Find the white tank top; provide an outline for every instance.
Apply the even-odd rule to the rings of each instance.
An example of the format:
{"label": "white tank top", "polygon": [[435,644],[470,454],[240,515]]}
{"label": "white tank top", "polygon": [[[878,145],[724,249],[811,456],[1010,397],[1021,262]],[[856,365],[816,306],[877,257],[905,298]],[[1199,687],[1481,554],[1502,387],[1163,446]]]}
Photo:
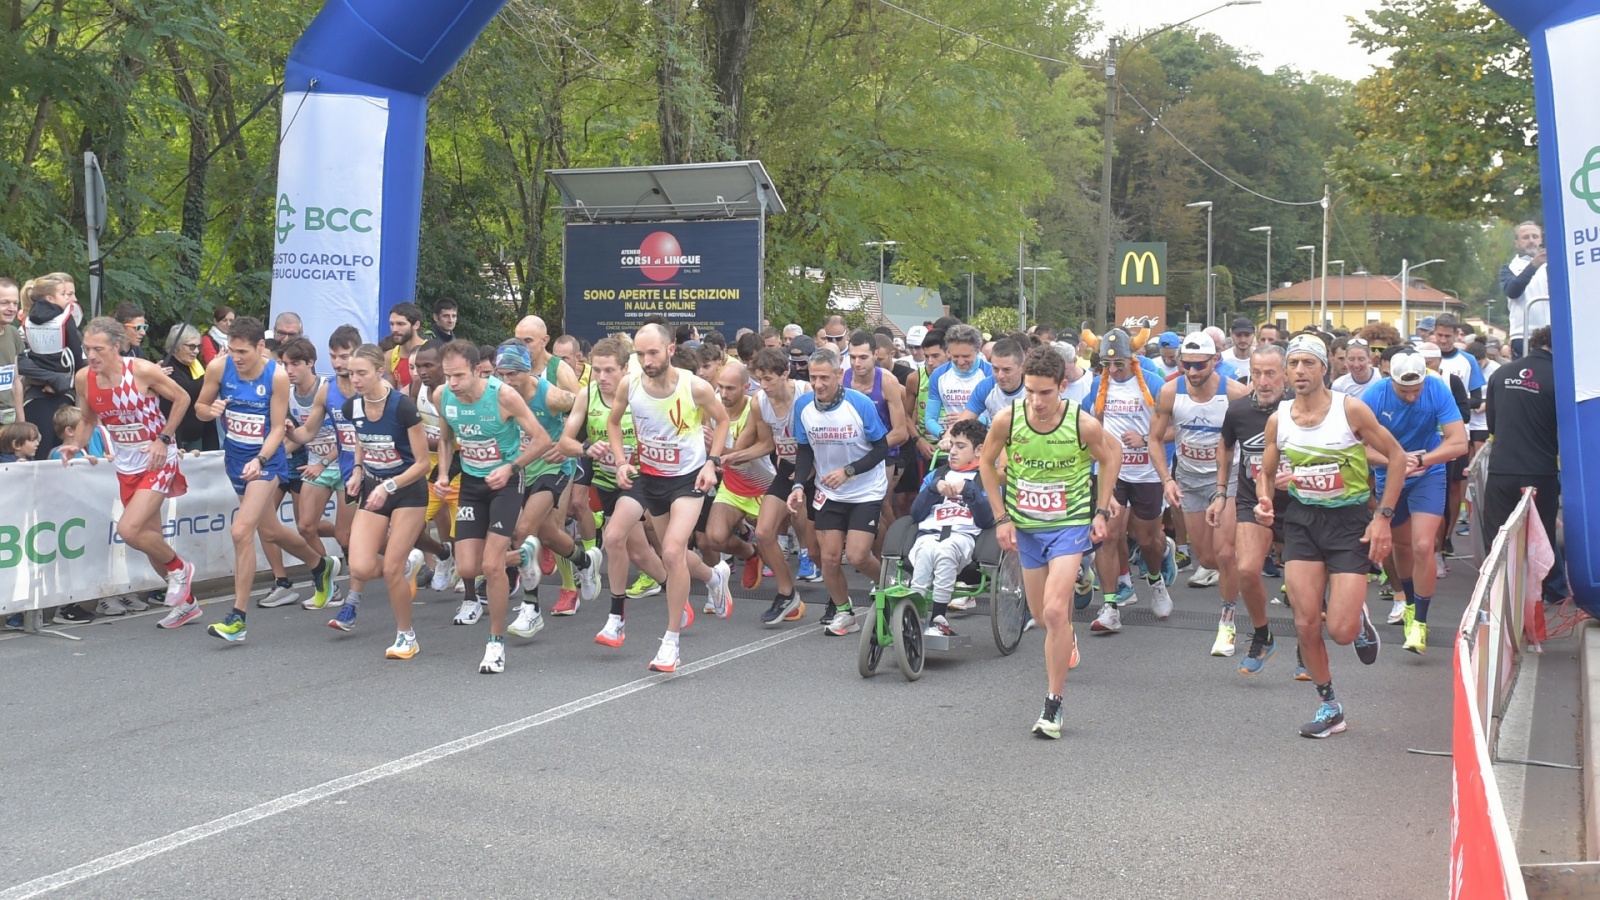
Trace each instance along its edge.
{"label": "white tank top", "polygon": [[802,395],[811,391],[810,383],[791,380],[790,384],[793,395],[788,413],[780,417],[776,413],[770,399],[763,391],[756,395],[760,414],[772,433],[780,462],[785,461],[793,465],[796,459],[798,443],[793,432],[793,405]]}
{"label": "white tank top", "polygon": [[1176,431],[1176,467],[1184,473],[1202,475],[1215,475],[1222,422],[1228,408],[1227,382],[1218,376],[1217,392],[1208,402],[1200,403],[1187,391],[1187,379],[1179,379],[1172,416]]}
{"label": "white tank top", "polygon": [[707,460],[704,437],[701,430],[701,412],[694,400],[692,386],[699,378],[689,371],[674,368],[675,386],[666,398],[652,397],[644,387],[644,376],[629,381],[628,404],[634,421],[641,471],[648,475],[672,477],[699,471]]}
{"label": "white tank top", "polygon": [[[1141,381],[1144,374],[1140,371],[1122,383],[1112,379],[1109,384],[1102,420],[1105,428],[1120,445],[1124,433],[1128,431],[1148,435],[1152,411],[1146,400]],[[1159,477],[1150,461],[1149,448],[1124,446],[1119,480],[1134,483],[1158,482]]]}

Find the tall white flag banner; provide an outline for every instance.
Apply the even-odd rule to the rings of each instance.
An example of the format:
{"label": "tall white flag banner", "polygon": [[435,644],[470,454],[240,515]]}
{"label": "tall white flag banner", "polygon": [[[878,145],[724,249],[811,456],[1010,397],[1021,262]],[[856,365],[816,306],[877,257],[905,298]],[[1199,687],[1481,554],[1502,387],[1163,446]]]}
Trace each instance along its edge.
{"label": "tall white flag banner", "polygon": [[1551,72],[1552,95],[1558,129],[1556,134],[1559,171],[1557,178],[1545,180],[1546,190],[1560,189],[1565,233],[1549,243],[1552,255],[1560,252],[1568,279],[1572,327],[1565,337],[1574,367],[1576,400],[1580,402],[1600,397],[1600,354],[1585,346],[1582,353],[1574,343],[1576,334],[1590,339],[1600,325],[1600,304],[1593,301],[1600,296],[1600,115],[1595,115],[1594,86],[1600,83],[1600,17],[1592,17],[1549,29],[1545,37]]}
{"label": "tall white flag banner", "polygon": [[[271,315],[292,311],[302,316],[306,336],[321,349],[336,326],[355,324],[365,340],[375,343],[380,297],[380,271],[384,157],[389,116],[387,99],[355,95],[291,92],[284,95],[274,247]],[[319,370],[329,372],[325,354],[319,354]]]}

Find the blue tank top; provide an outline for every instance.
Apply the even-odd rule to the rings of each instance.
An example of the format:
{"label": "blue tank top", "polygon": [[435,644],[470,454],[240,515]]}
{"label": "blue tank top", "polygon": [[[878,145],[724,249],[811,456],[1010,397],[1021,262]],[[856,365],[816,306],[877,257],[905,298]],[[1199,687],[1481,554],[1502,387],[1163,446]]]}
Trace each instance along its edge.
{"label": "blue tank top", "polygon": [[[262,454],[265,437],[271,430],[270,424],[273,379],[276,371],[276,361],[268,359],[255,379],[246,380],[240,376],[232,357],[225,358],[225,365],[218,396],[227,402],[224,414],[224,432],[223,447],[228,461],[241,465]],[[268,461],[268,468],[281,468],[286,464],[282,443]]]}
{"label": "blue tank top", "polygon": [[[867,396],[871,399],[886,430],[892,430],[892,421],[888,402],[885,397],[882,385],[884,372],[882,368],[874,367],[874,382]],[[889,450],[888,457],[893,458],[898,457],[900,449],[897,445]]]}
{"label": "blue tank top", "polygon": [[393,389],[388,393],[379,418],[367,418],[367,402],[361,396],[348,400],[341,410],[353,424],[362,450],[363,468],[374,478],[380,480],[400,475],[414,464],[415,460],[408,433],[411,426],[420,423],[420,417],[413,402],[401,390]]}
{"label": "blue tank top", "polygon": [[328,419],[332,421],[336,431],[339,450],[338,456],[341,476],[347,482],[354,469],[354,449],[358,441],[355,427],[345,415],[343,410],[346,403],[350,398],[342,393],[337,376],[329,378],[326,399]]}

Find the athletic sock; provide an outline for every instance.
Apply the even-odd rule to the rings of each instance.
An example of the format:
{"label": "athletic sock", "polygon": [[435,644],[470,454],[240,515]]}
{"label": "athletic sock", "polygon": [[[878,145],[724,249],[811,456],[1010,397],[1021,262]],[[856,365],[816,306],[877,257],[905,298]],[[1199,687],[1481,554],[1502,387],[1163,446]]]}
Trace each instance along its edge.
{"label": "athletic sock", "polygon": [[1266,642],[1272,642],[1272,637],[1269,624],[1254,628],[1254,638]]}
{"label": "athletic sock", "polygon": [[316,563],[311,567],[311,574],[314,580],[320,580],[326,567],[326,557],[319,557]]}
{"label": "athletic sock", "polygon": [[495,635],[491,634],[488,639],[488,643],[494,644],[495,643],[504,644],[505,640],[504,635]]}
{"label": "athletic sock", "polygon": [[676,646],[679,644],[679,632],[671,631],[664,632],[664,642]]}
{"label": "athletic sock", "polygon": [[1415,621],[1426,624],[1429,605],[1431,601],[1431,597],[1419,596],[1414,599],[1415,612],[1414,615]]}
{"label": "athletic sock", "polygon": [[362,601],[362,593],[359,591],[347,591],[345,598],[345,604],[358,609]]}
{"label": "athletic sock", "polygon": [[1176,552],[1186,556],[1188,556],[1190,552],[1190,545],[1186,543],[1176,545]]}
{"label": "athletic sock", "polygon": [[581,541],[582,548],[586,555],[588,550],[593,550],[597,544],[597,539],[589,539]]}
{"label": "athletic sock", "polygon": [[575,583],[573,571],[574,567],[572,563],[567,559],[558,557],[556,561],[556,567],[561,579],[562,590],[571,590],[575,589]]}
{"label": "athletic sock", "polygon": [[450,544],[446,543],[441,544],[441,550],[437,555],[438,559],[441,561],[449,560],[452,555],[452,549]]}
{"label": "athletic sock", "polygon": [[574,549],[572,555],[566,558],[566,559],[579,570],[587,569],[589,561],[587,554],[587,548],[578,542],[574,542]]}
{"label": "athletic sock", "polygon": [[[274,587],[279,588],[288,589],[292,588],[292,582],[287,577],[275,578]],[[170,568],[169,571],[173,571]]]}
{"label": "athletic sock", "polygon": [[166,571],[171,572],[178,571],[183,568],[184,562],[181,557],[180,557],[175,554],[172,560],[165,567]]}
{"label": "athletic sock", "polygon": [[948,612],[949,602],[934,602],[932,605],[932,617],[946,616]]}
{"label": "athletic sock", "polygon": [[1400,582],[1401,589],[1407,598],[1414,598],[1415,594],[1414,583],[1413,579],[1407,578],[1402,578]]}
{"label": "athletic sock", "polygon": [[465,599],[475,602],[481,602],[481,598],[477,594],[476,577],[463,577],[464,593]]}
{"label": "athletic sock", "polygon": [[625,617],[625,606],[627,599],[625,595],[621,595],[613,594],[610,599],[610,614],[623,618]]}
{"label": "athletic sock", "polygon": [[1332,703],[1336,702],[1331,680],[1328,682],[1316,685],[1317,693],[1324,703]]}
{"label": "athletic sock", "polygon": [[1106,605],[1117,606],[1117,594],[1114,592],[1106,592],[1104,596],[1104,602]]}
{"label": "athletic sock", "polygon": [[1231,600],[1222,602],[1221,613],[1221,621],[1228,624],[1232,624],[1234,622],[1236,606],[1236,601]]}
{"label": "athletic sock", "polygon": [[520,577],[520,573],[518,568],[514,566],[507,566],[505,569],[508,580],[508,584],[513,586],[517,585]]}
{"label": "athletic sock", "polygon": [[1153,569],[1146,578],[1148,584],[1152,586],[1160,583],[1164,580],[1158,569]]}

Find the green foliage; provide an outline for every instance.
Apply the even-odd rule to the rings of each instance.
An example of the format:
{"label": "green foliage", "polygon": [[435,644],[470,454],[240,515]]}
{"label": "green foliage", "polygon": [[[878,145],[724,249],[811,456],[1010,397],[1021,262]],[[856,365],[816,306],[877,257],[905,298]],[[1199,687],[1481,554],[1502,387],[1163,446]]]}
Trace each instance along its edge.
{"label": "green foliage", "polygon": [[989,307],[976,312],[969,323],[983,331],[992,334],[1014,331],[1018,326],[1018,315],[1015,308]]}

